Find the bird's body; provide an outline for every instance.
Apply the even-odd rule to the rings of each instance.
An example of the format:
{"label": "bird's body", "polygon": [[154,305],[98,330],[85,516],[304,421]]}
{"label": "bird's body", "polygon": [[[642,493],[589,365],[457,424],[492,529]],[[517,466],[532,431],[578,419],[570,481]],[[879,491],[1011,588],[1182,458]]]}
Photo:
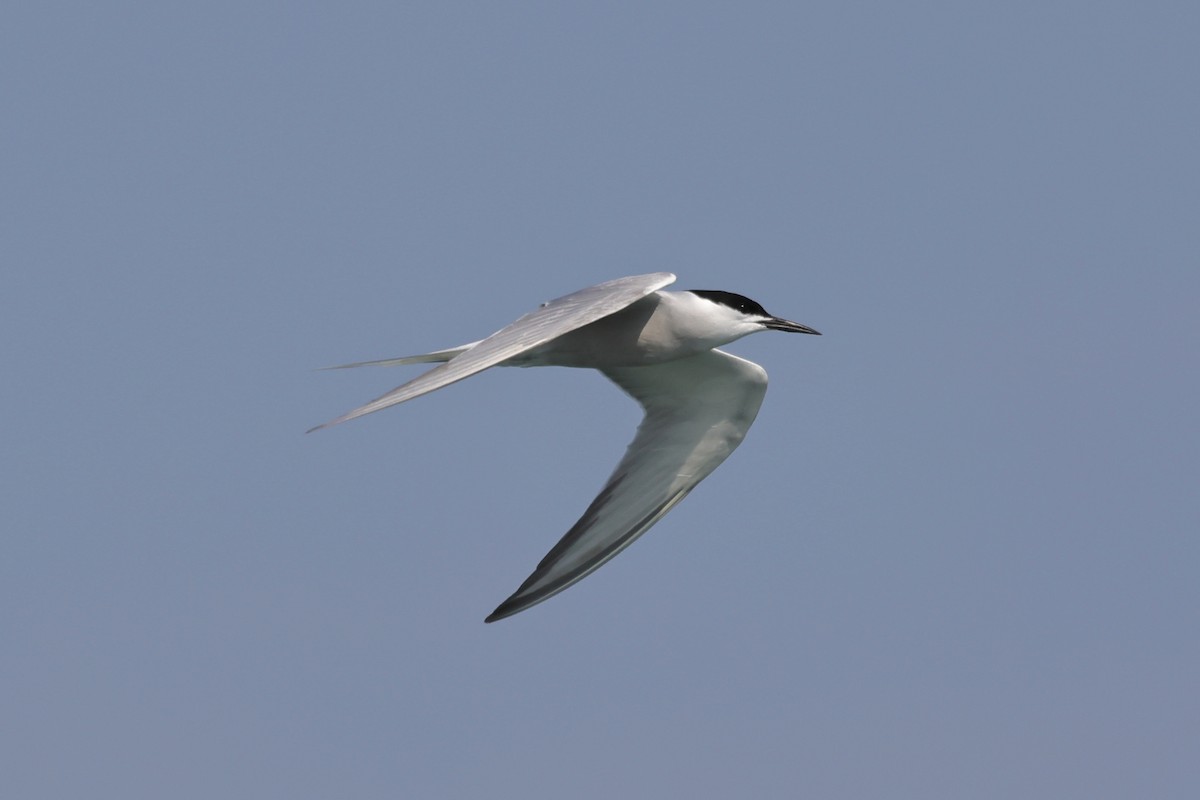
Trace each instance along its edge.
{"label": "bird's body", "polygon": [[659,291],[675,279],[669,272],[616,279],[551,301],[484,340],[424,355],[349,364],[345,367],[444,362],[380,398],[317,428],[330,426],[423,395],[493,366],[557,366],[598,369],[639,402],[647,413],[619,466],[581,518],[542,561],[523,585],[487,618],[489,622],[514,614],[556,594],[597,569],[661,518],[736,448],[753,422],[766,391],[767,375],[760,366],[713,348],[764,329],[816,334],[816,330],[766,314],[760,305],[740,295],[714,291]]}
{"label": "bird's body", "polygon": [[621,310],[572,331],[508,361],[505,365],[526,366],[556,366],[600,369],[654,365],[683,358],[713,349],[760,329],[756,326],[732,326],[712,302],[690,292],[656,291]]}

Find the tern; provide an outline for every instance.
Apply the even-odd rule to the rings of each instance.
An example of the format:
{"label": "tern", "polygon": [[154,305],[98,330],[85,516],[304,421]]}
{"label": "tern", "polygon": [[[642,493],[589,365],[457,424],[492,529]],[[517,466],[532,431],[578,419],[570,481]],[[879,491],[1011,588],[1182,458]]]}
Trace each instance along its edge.
{"label": "tern", "polygon": [[493,622],[525,610],[570,587],[606,563],[661,519],[739,446],[756,417],[767,389],[767,373],[757,364],[714,348],[763,330],[820,335],[813,328],[769,314],[759,303],[732,292],[706,290],[660,291],[676,279],[669,271],[614,279],[549,301],[483,340],[421,355],[352,363],[329,368],[443,363],[376,399],[309,431],[325,428],[419,397],[495,366],[555,366],[597,369],[642,406],[645,415],[617,468],[578,521],[545,556],[533,572],[485,621]]}

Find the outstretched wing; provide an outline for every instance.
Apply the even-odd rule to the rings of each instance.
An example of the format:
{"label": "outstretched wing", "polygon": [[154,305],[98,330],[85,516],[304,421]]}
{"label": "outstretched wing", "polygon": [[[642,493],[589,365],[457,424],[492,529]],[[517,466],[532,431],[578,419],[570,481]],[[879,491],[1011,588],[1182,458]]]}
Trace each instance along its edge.
{"label": "outstretched wing", "polygon": [[309,432],[332,426],[414,398],[456,382],[541,345],[564,334],[616,312],[674,281],[676,276],[666,271],[617,279],[599,284],[550,301],[447,361],[372,401],[335,419],[312,428]]}
{"label": "outstretched wing", "polygon": [[709,474],[739,445],[757,415],[766,390],[768,376],[759,365],[714,349],[690,357],[657,365],[604,370],[606,375],[642,405],[646,414],[618,467],[581,518],[547,554],[529,578],[485,620],[491,622],[515,614],[562,591],[603,565],[659,520]]}

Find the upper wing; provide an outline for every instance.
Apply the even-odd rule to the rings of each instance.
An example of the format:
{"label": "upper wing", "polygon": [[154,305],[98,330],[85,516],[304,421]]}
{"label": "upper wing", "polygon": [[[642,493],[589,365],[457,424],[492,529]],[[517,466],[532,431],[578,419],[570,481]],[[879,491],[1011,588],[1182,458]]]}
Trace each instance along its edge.
{"label": "upper wing", "polygon": [[603,565],[660,519],[738,446],[757,415],[766,390],[768,376],[759,365],[714,349],[690,357],[657,365],[604,370],[606,375],[641,404],[646,413],[628,450],[603,489],[568,533],[551,549],[528,579],[485,620],[490,622],[515,614],[563,590]]}
{"label": "upper wing", "polygon": [[414,398],[456,382],[622,309],[674,281],[676,276],[666,271],[617,279],[599,284],[550,301],[441,365],[430,370],[374,400],[335,419],[312,428],[309,432],[334,425]]}

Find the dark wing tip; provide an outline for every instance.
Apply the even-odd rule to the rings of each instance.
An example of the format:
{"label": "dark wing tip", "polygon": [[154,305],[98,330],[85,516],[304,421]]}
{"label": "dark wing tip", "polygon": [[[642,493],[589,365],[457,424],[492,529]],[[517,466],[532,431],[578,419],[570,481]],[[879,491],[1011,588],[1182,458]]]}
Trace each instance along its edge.
{"label": "dark wing tip", "polygon": [[519,613],[535,605],[562,590],[566,586],[551,584],[554,588],[544,587],[534,591],[527,591],[536,581],[541,573],[543,565],[542,564],[507,598],[485,619],[485,623],[491,623]]}
{"label": "dark wing tip", "polygon": [[514,598],[511,597],[500,605],[490,614],[484,620],[485,623],[492,623],[513,615],[524,609],[524,607],[514,602]]}
{"label": "dark wing tip", "polygon": [[530,585],[535,582],[541,571],[540,566],[518,589],[498,606],[484,621],[490,623],[512,616],[536,605],[570,585],[574,581],[563,584],[556,582],[547,587],[542,587],[536,591],[526,592]]}

